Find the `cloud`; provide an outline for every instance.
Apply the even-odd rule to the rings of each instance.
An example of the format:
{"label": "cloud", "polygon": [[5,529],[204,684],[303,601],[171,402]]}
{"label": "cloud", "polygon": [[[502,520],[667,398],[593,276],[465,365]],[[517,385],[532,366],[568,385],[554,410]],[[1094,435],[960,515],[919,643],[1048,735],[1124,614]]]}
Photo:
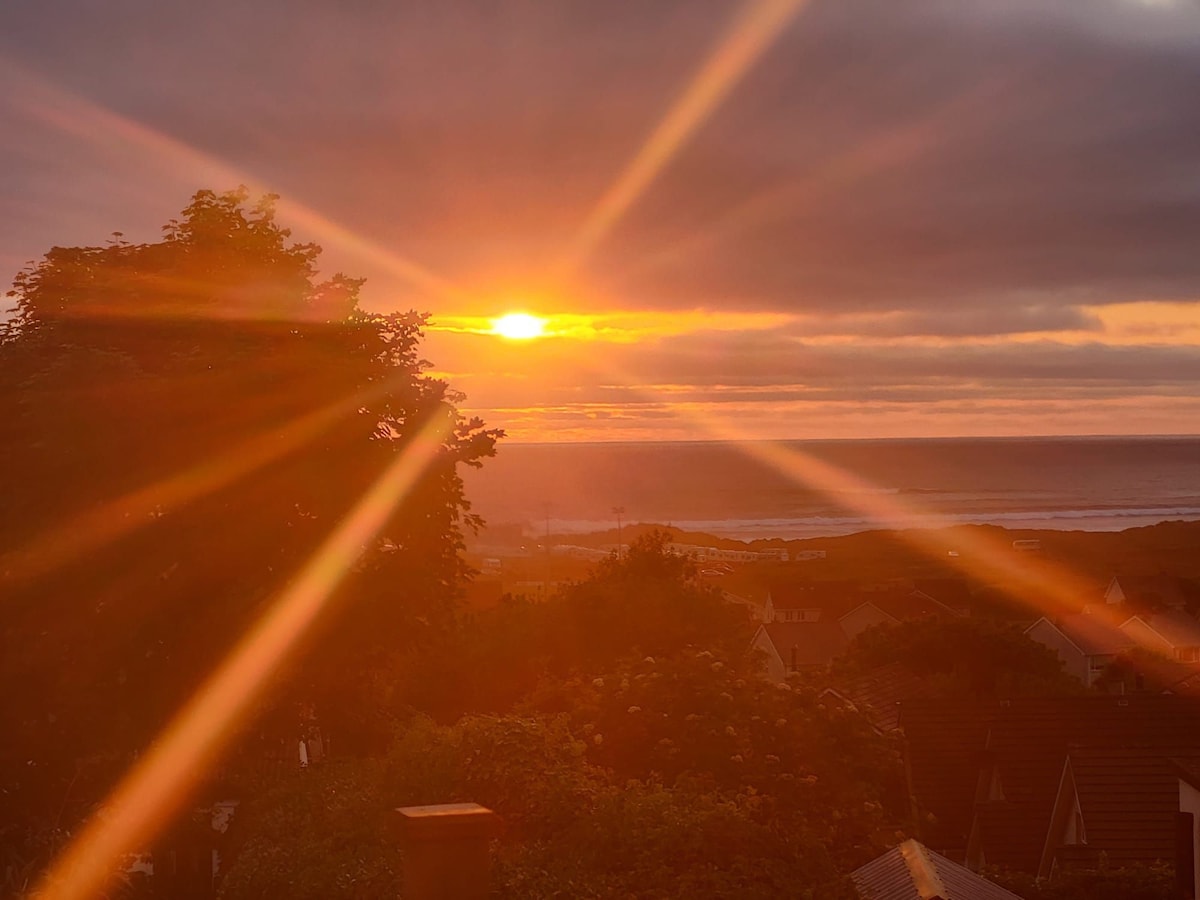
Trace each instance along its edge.
{"label": "cloud", "polygon": [[[811,4],[600,248],[570,304],[595,293],[634,307],[711,305],[815,312],[975,308],[1013,301],[1047,307],[1148,297],[1190,300],[1200,296],[1200,257],[1193,251],[1200,223],[1200,113],[1190,88],[1200,81],[1200,23],[1192,3],[1150,8],[1130,0],[972,0],[960,3],[825,0]],[[12,10],[0,48],[68,88],[234,163],[470,287],[538,279],[695,70],[729,19],[727,3],[566,3],[484,10],[474,4],[361,6],[333,15],[321,4],[214,4],[204,12],[126,0],[110,10],[77,10],[65,21],[50,2]],[[364,261],[337,257],[330,264],[372,276],[367,296],[404,306],[412,291]],[[30,163],[4,156],[13,194],[44,189],[44,171],[29,185]],[[141,212],[149,231],[173,211],[170,205]],[[31,243],[15,254],[27,259],[47,246]],[[245,35],[272,33],[269,49]],[[86,165],[55,176],[81,179]]]}
{"label": "cloud", "polygon": [[[0,222],[0,265],[14,271],[55,244],[102,243],[113,229],[149,241],[195,188],[208,186],[217,171],[240,171],[463,287],[462,299],[447,301],[416,290],[350,241],[326,252],[325,267],[369,277],[365,295],[372,309],[418,308],[450,316],[493,315],[532,296],[546,313],[610,314],[622,310],[679,318],[678,332],[648,328],[632,343],[549,341],[517,350],[432,333],[429,354],[477,402],[524,428],[551,421],[579,430],[601,419],[671,422],[679,404],[708,404],[769,425],[788,406],[862,403],[861,417],[920,407],[975,429],[987,414],[1012,417],[1023,405],[1053,423],[1052,398],[1114,406],[1139,397],[1169,431],[1200,383],[1193,312],[1200,296],[1200,104],[1200,7],[1190,1],[1149,5],[1129,0],[813,0],[569,280],[554,267],[595,205],[719,40],[733,11],[725,0],[570,0],[540,4],[353,4],[335,9],[316,1],[166,5],[149,0],[117,0],[101,9],[47,0],[6,9],[0,53],[68,94],[186,144],[228,168],[163,159],[114,135],[72,133],[21,89],[0,97],[0,194],[10,215]],[[780,313],[770,326],[706,330],[699,311]]]}

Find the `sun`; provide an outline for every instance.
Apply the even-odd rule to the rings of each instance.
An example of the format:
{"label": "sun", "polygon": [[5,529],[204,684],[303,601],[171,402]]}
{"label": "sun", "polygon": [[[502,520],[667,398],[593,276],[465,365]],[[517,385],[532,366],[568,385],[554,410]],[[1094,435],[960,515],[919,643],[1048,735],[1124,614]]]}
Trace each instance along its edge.
{"label": "sun", "polygon": [[524,312],[513,312],[492,320],[492,333],[511,340],[528,340],[544,336],[547,320]]}

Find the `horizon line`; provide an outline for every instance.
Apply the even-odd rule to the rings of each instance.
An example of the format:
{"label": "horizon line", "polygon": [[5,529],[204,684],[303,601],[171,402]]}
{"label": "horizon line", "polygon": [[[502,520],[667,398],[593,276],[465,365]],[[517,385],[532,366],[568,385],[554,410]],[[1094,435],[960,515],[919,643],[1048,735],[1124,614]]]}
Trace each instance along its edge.
{"label": "horizon line", "polygon": [[1200,439],[1200,432],[1187,433],[1147,433],[1125,434],[1101,433],[1076,434],[991,435],[889,436],[821,438],[811,437],[727,439],[711,438],[624,439],[550,440],[516,440],[502,439],[502,446],[551,446],[667,444],[728,444],[809,443],[847,443],[924,442],[981,440],[989,441],[1110,440],[1177,440]]}

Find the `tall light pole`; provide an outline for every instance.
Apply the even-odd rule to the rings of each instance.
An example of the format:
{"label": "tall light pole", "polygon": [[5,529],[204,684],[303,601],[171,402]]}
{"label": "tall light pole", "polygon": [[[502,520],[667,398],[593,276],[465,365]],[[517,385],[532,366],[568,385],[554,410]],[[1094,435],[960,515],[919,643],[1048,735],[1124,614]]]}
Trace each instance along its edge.
{"label": "tall light pole", "polygon": [[611,511],[617,516],[618,532],[618,549],[617,556],[619,560],[623,552],[622,529],[622,517],[626,510],[623,506],[614,506]]}
{"label": "tall light pole", "polygon": [[552,565],[550,542],[550,503],[544,503],[545,527],[545,535],[544,539],[545,557],[545,577],[543,583],[543,600],[548,599]]}

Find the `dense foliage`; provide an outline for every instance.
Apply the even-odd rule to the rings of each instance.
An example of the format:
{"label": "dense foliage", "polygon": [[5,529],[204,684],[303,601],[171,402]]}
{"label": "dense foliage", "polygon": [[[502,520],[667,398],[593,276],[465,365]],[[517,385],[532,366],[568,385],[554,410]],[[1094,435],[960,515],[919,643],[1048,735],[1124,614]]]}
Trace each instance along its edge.
{"label": "dense foliage", "polygon": [[910,620],[876,626],[861,633],[835,665],[841,673],[854,674],[892,663],[900,663],[926,680],[941,695],[986,698],[1002,696],[1071,694],[1082,691],[1080,684],[1064,672],[1061,662],[1054,651],[1029,639],[1018,626],[986,619],[964,618],[941,621],[932,619]]}
{"label": "dense foliage", "polygon": [[1126,868],[1110,869],[1103,867],[1097,870],[1069,870],[1057,873],[1053,879],[1038,878],[1023,873],[1000,870],[989,870],[986,876],[1027,900],[1175,900],[1179,897],[1174,870],[1168,865],[1132,865]]}
{"label": "dense foliage", "polygon": [[[339,276],[317,282],[318,247],[293,243],[274,219],[273,199],[201,191],[157,243],[54,249],[15,280],[16,317],[0,330],[0,515],[1,672],[24,690],[4,692],[1,714],[9,730],[0,748],[0,844],[9,894],[29,884],[181,702],[427,423],[441,423],[438,452],[413,490],[363,546],[300,663],[280,671],[269,702],[213,782],[241,801],[222,851],[222,898],[402,896],[402,859],[392,819],[397,806],[474,800],[499,812],[505,828],[495,847],[495,894],[505,898],[852,897],[845,874],[903,837],[910,812],[898,746],[844,704],[823,701],[824,675],[794,676],[782,686],[762,679],[749,612],[700,580],[690,562],[669,552],[665,535],[650,533],[542,603],[511,596],[494,609],[466,615],[455,607],[463,529],[474,525],[457,470],[490,455],[499,433],[459,417],[449,386],[422,374],[420,314],[372,315],[358,308],[359,281]],[[958,620],[910,622],[868,630],[853,643],[832,680],[900,662],[942,694],[975,696],[1076,691],[1054,655],[1004,624]],[[1003,874],[1029,900],[1160,900],[1166,874],[1141,870],[1093,875],[1070,873],[1051,885]],[[298,706],[339,749],[301,771],[295,759]],[[113,897],[170,893],[152,881],[130,879]]]}
{"label": "dense foliage", "polygon": [[276,220],[271,195],[254,202],[241,190],[223,194],[201,190],[159,241],[54,249],[14,281],[15,316],[0,330],[0,566],[2,675],[23,690],[3,692],[6,739],[0,751],[0,818],[19,834],[7,839],[20,859],[83,814],[338,524],[421,428],[436,428],[440,447],[418,482],[363,549],[322,623],[321,650],[281,676],[279,710],[294,723],[293,700],[315,705],[351,741],[377,675],[397,649],[451,620],[463,527],[473,526],[457,469],[491,455],[498,433],[457,415],[453,390],[421,372],[421,314],[368,314],[357,305],[361,281],[340,275],[318,281],[316,245],[294,243]]}
{"label": "dense foliage", "polygon": [[[327,791],[336,780],[335,813],[347,797],[373,797],[362,819],[386,830],[386,810],[402,805],[471,800],[495,809],[506,823],[497,858],[497,892],[510,897],[845,896],[844,874],[886,846],[904,812],[899,753],[856,715],[822,703],[816,690],[803,684],[776,686],[758,677],[759,660],[751,653],[745,611],[695,582],[688,562],[667,552],[661,536],[649,536],[543,605],[514,602],[464,622],[457,635],[415,654],[394,687],[395,739],[388,754],[346,765],[308,785],[298,780],[253,801],[239,825],[240,846],[222,896],[260,896],[283,889],[289,869],[315,857],[327,861],[321,877],[311,882],[341,896],[369,896],[382,878],[399,890],[396,850],[373,843],[345,844],[335,823],[313,818],[310,791]],[[358,893],[343,888],[350,883],[373,886]],[[415,709],[432,711],[449,723],[442,724]],[[449,654],[451,661],[438,668],[438,654]]]}

